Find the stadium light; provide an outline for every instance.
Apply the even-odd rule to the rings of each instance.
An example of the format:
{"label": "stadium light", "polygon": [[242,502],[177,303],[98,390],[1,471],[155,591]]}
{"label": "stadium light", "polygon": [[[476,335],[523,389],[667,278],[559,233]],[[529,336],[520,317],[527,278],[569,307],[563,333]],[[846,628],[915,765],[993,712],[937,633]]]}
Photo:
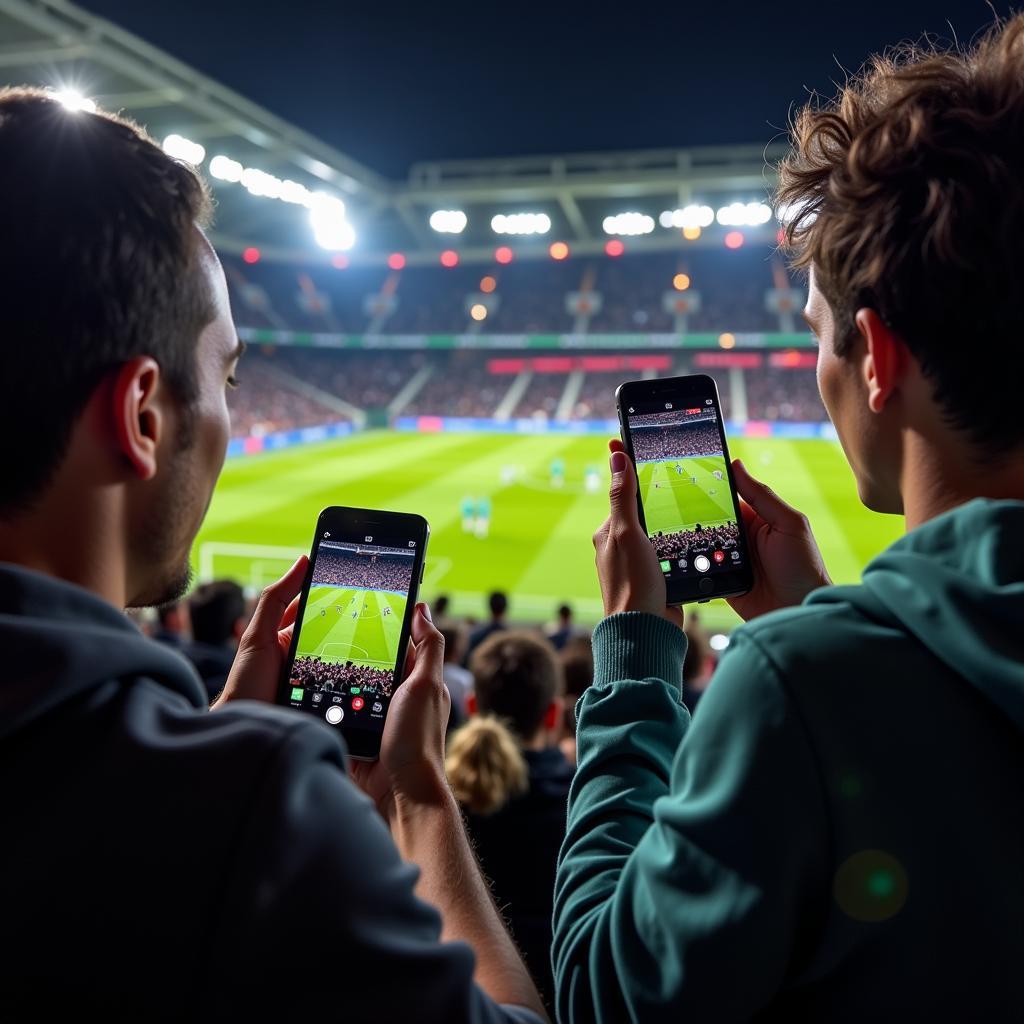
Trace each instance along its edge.
{"label": "stadium light", "polygon": [[[780,204],[775,211],[775,216],[777,220],[781,225],[786,226],[799,216],[803,210],[808,205],[806,201],[789,204]],[[816,217],[816,213],[812,212],[806,217],[805,224],[810,225]]]}
{"label": "stadium light", "polygon": [[489,294],[495,292],[497,283],[495,277],[488,275],[481,279],[479,288],[482,293]]}
{"label": "stadium light", "polygon": [[261,255],[260,251],[256,246],[251,246],[244,249],[242,254],[242,258],[245,263],[250,265],[259,262]]}
{"label": "stadium light", "polygon": [[349,261],[348,257],[341,253],[337,253],[331,257],[331,263],[334,268],[340,270],[348,269]]}
{"label": "stadium light", "polygon": [[495,233],[520,235],[539,234],[546,234],[551,228],[551,219],[546,213],[519,213],[509,215],[499,214],[492,217],[491,224],[492,229]]}
{"label": "stadium light", "polygon": [[605,243],[605,251],[608,256],[614,258],[623,255],[625,248],[624,243],[620,240],[616,239],[612,239]]}
{"label": "stadium light", "polygon": [[431,214],[429,221],[430,226],[435,232],[459,234],[464,230],[468,222],[468,218],[464,211],[458,210],[438,210]]}
{"label": "stadium light", "polygon": [[718,341],[720,347],[724,349],[733,349],[736,345],[736,339],[733,333],[726,332],[720,335]]}
{"label": "stadium light", "polygon": [[743,233],[737,230],[733,230],[728,232],[725,236],[724,240],[726,247],[732,250],[737,250],[743,246],[745,239]]}
{"label": "stadium light", "polygon": [[352,248],[355,242],[355,230],[345,217],[345,205],[339,198],[320,192],[312,193],[309,217],[317,244],[326,250],[343,251]]}
{"label": "stadium light", "polygon": [[702,233],[702,228],[697,225],[683,227],[682,232],[683,236],[686,240],[693,241],[699,239]]}
{"label": "stadium light", "polygon": [[495,261],[500,264],[505,265],[509,264],[513,261],[514,255],[512,249],[506,246],[501,246],[495,250]]}
{"label": "stadium light", "polygon": [[673,278],[673,286],[676,291],[685,291],[690,287],[691,281],[689,275],[682,273],[677,273]]}
{"label": "stadium light", "polygon": [[170,134],[163,140],[162,147],[165,153],[172,157],[182,160],[195,166],[201,165],[206,156],[206,150],[202,145],[184,137],[178,134]]}
{"label": "stadium light", "polygon": [[404,255],[400,253],[393,253],[388,256],[387,263],[388,267],[394,271],[400,271],[406,266],[406,259]]}
{"label": "stadium light", "polygon": [[453,250],[445,250],[440,255],[440,263],[447,268],[453,268],[457,266],[459,262],[459,255],[457,251]]}
{"label": "stadium light", "polygon": [[211,176],[220,180],[236,183],[240,182],[245,168],[241,163],[221,154],[211,157],[209,165],[209,172]]}
{"label": "stadium light", "polygon": [[715,212],[709,205],[691,204],[679,209],[663,211],[658,218],[662,227],[680,229],[709,227],[715,220]]}
{"label": "stadium light", "polygon": [[80,91],[70,88],[62,88],[52,92],[53,97],[67,110],[73,112],[83,112],[94,113],[97,108],[95,101],[83,95]]}
{"label": "stadium light", "polygon": [[551,258],[557,261],[565,260],[570,254],[569,246],[564,242],[558,241],[551,244],[549,251]]}
{"label": "stadium light", "polygon": [[626,212],[605,217],[603,221],[603,229],[606,234],[632,236],[648,234],[654,231],[655,225],[654,219],[648,215],[637,212]]}
{"label": "stadium light", "polygon": [[470,310],[470,314],[473,320],[477,322],[481,322],[485,320],[488,314],[487,307],[481,303],[475,303]]}
{"label": "stadium light", "polygon": [[735,202],[718,209],[716,217],[719,224],[725,226],[759,226],[765,224],[772,216],[772,210],[768,205],[762,202],[750,202],[745,204],[740,202]]}

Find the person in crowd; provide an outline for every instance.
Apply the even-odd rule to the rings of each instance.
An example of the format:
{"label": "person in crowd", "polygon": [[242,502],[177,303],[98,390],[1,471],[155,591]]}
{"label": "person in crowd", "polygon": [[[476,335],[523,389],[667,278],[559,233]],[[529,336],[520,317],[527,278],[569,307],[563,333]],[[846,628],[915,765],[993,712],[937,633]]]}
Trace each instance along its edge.
{"label": "person in crowd", "polygon": [[488,598],[488,606],[490,614],[490,620],[473,629],[470,636],[463,662],[464,666],[468,666],[470,657],[475,649],[485,640],[494,633],[506,629],[506,617],[508,609],[508,599],[506,594],[500,591],[493,591]]}
{"label": "person in crowd", "polygon": [[796,263],[810,271],[806,318],[817,339],[820,392],[868,509],[905,516],[907,533],[866,566],[861,585],[832,586],[806,517],[733,463],[756,570],[754,589],[730,602],[742,619],[692,722],[679,696],[685,642],[677,609],[665,609],[665,579],[637,517],[635,469],[617,441],[611,442],[611,515],[594,537],[606,616],[594,632],[595,680],[578,708],[578,760],[556,886],[553,951],[559,1021],[890,1020],[908,1019],[1016,1021],[1024,1017],[1024,736],[1024,430],[1018,395],[1024,372],[1024,14],[1003,22],[968,50],[900,49],[844,83],[835,102],[806,107],[795,120],[793,152],[781,165],[778,201],[792,213],[785,232]]}
{"label": "person in crowd", "polygon": [[547,639],[557,651],[561,651],[575,632],[572,621],[572,607],[564,603],[559,606],[557,613],[557,623],[554,629],[547,634]]}
{"label": "person in crowd", "polygon": [[565,830],[566,799],[573,769],[556,745],[563,707],[563,677],[558,659],[544,639],[523,631],[500,631],[481,644],[470,659],[476,690],[469,700],[470,721],[450,739],[445,768],[454,793],[466,812],[468,825],[484,874],[492,881],[495,897],[505,914],[541,994],[550,999],[553,987],[550,964],[551,920],[555,865]]}
{"label": "person in crowd", "polygon": [[[194,668],[175,651],[142,636],[119,609],[179,600],[189,584],[189,554],[223,462],[230,428],[226,399],[240,354],[221,267],[201,228],[209,211],[206,191],[193,168],[168,156],[135,125],[115,115],[68,110],[42,89],[0,91],[0,196],[7,244],[0,247],[4,374],[0,375],[0,432],[23,439],[21,457],[7,462],[0,506],[0,644],[6,658],[0,696],[0,747],[7,779],[0,886],[8,942],[0,971],[4,1010],[10,1019],[92,1015],[100,1019],[320,1018],[330,1015],[353,1021],[537,1021],[544,1009],[479,872],[442,765],[447,698],[442,681],[442,639],[422,604],[413,617],[409,675],[392,702],[378,762],[350,764],[340,735],[309,715],[273,705],[308,560],[304,557],[264,592],[242,640],[224,691],[211,710]],[[297,949],[329,950],[332,965],[373,964],[373,976],[348,985],[335,969],[294,972]]]}
{"label": "person in crowd", "polygon": [[170,602],[156,609],[157,626],[152,635],[153,639],[172,647],[179,648],[185,645],[191,637],[191,627],[188,603],[182,600]]}
{"label": "person in crowd", "polygon": [[559,654],[565,683],[565,704],[563,712],[562,732],[558,744],[563,754],[570,763],[576,765],[576,725],[575,708],[580,697],[592,683],[594,667],[591,638],[585,633],[572,638]]}
{"label": "person in crowd", "polygon": [[212,702],[223,689],[230,671],[240,639],[248,622],[244,592],[236,582],[226,579],[199,585],[189,597],[188,608],[192,626],[192,642],[183,647],[183,652],[197,669]]}
{"label": "person in crowd", "polygon": [[440,594],[435,599],[433,603],[433,613],[439,623],[447,618],[450,599],[447,594]]}
{"label": "person in crowd", "polygon": [[465,654],[466,644],[466,634],[464,628],[453,620],[444,620],[438,622],[438,627],[445,641],[443,676],[452,701],[452,720],[449,727],[454,727],[463,723],[468,713],[468,700],[474,689],[473,674],[461,664]]}
{"label": "person in crowd", "polygon": [[697,704],[709,683],[714,666],[714,661],[708,635],[695,611],[687,615],[684,629],[686,648],[682,669],[682,700],[691,715],[695,712]]}

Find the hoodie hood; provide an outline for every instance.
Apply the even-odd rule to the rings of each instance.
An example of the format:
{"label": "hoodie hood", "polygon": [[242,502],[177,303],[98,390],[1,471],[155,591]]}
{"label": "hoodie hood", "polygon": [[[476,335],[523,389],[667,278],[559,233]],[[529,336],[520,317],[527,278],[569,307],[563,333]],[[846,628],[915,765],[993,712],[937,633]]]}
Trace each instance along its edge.
{"label": "hoodie hood", "polygon": [[900,628],[914,637],[936,657],[982,693],[1024,731],[1024,502],[976,499],[926,523],[899,539],[864,569],[862,586],[828,587],[809,596],[806,604],[848,603],[870,619]]}
{"label": "hoodie hood", "polygon": [[206,693],[192,666],[178,653],[143,636],[126,616],[93,594],[72,584],[9,564],[0,564],[0,649],[5,657],[0,681],[0,740],[6,739],[69,700],[113,679],[143,677],[155,680],[196,708],[206,708]]}

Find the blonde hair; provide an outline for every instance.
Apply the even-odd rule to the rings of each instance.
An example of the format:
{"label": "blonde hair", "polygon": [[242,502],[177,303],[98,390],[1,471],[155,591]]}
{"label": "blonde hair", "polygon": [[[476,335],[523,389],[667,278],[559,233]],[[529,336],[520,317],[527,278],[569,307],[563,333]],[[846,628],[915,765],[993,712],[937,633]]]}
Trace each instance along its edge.
{"label": "blonde hair", "polygon": [[497,812],[512,798],[526,793],[529,785],[528,767],[516,739],[501,721],[491,716],[475,717],[453,734],[448,744],[445,768],[453,793],[461,804],[473,814],[487,815]]}

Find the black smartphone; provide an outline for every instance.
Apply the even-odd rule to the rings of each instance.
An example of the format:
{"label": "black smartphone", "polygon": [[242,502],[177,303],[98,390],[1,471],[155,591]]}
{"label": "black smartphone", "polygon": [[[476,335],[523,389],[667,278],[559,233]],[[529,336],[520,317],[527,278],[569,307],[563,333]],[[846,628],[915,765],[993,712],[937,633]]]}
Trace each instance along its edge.
{"label": "black smartphone", "polygon": [[743,594],[753,586],[752,568],[733,478],[716,383],[707,375],[694,375],[622,383],[615,393],[623,443],[637,470],[640,519],[653,545],[666,579],[669,606]]}
{"label": "black smartphone", "polygon": [[420,515],[344,507],[330,507],[321,512],[316,526],[307,577],[302,588],[293,639],[280,685],[277,703],[312,714],[343,733],[350,755],[362,760],[376,760],[391,698],[402,681],[413,612],[422,579],[429,533],[428,522]]}

